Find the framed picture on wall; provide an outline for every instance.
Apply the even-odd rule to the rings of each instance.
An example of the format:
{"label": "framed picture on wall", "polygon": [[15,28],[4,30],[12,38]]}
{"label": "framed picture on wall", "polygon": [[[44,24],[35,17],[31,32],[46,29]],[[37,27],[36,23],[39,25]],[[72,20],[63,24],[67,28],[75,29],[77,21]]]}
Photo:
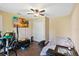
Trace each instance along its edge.
{"label": "framed picture on wall", "polygon": [[13,23],[14,27],[18,27],[17,26],[20,28],[25,28],[29,27],[29,21],[25,19],[27,18],[19,17],[14,17],[13,19]]}

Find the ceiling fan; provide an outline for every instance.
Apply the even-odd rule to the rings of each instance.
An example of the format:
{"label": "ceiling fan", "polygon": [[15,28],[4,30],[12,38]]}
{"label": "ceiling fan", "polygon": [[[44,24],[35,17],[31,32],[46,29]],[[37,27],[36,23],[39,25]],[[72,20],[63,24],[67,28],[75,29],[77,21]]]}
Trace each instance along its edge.
{"label": "ceiling fan", "polygon": [[34,16],[38,16],[39,15],[44,16],[44,14],[45,10],[43,9],[44,10],[34,9],[29,9],[33,12],[27,12],[27,14],[33,14]]}

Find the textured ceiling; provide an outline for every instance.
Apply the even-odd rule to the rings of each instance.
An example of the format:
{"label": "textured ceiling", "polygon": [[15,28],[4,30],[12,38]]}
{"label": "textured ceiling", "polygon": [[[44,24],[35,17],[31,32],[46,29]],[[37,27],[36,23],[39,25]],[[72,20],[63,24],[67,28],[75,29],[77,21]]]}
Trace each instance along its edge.
{"label": "textured ceiling", "polygon": [[47,11],[45,13],[49,16],[62,16],[69,15],[71,12],[73,8],[74,4],[68,3],[0,3],[0,10],[13,13],[16,13],[26,11],[22,14],[26,14],[25,13],[30,11],[30,8],[45,9]]}

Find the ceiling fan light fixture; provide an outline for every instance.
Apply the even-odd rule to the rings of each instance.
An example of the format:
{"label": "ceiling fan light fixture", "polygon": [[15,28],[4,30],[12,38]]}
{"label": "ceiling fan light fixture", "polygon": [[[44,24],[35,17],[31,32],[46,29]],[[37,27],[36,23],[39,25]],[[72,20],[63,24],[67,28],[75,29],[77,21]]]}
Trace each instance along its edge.
{"label": "ceiling fan light fixture", "polygon": [[37,10],[36,8],[35,12],[39,12],[38,8]]}
{"label": "ceiling fan light fixture", "polygon": [[26,14],[31,14],[35,16],[44,16],[44,14],[45,10],[43,9],[39,10],[41,9],[34,9],[32,8],[30,9],[32,12]]}
{"label": "ceiling fan light fixture", "polygon": [[39,14],[35,13],[34,16],[39,16]]}

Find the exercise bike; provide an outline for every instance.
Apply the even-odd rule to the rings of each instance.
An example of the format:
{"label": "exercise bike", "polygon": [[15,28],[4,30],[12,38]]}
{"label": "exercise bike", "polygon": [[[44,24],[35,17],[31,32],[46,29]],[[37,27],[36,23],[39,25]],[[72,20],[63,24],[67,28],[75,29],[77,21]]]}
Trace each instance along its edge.
{"label": "exercise bike", "polygon": [[2,45],[1,49],[4,51],[2,51],[2,55],[6,56],[10,56],[11,54],[11,52],[12,50],[17,57],[16,46],[17,48],[16,42],[17,42],[15,38],[14,33],[10,32],[6,32],[2,38],[0,39],[2,42],[2,43],[1,47]]}

